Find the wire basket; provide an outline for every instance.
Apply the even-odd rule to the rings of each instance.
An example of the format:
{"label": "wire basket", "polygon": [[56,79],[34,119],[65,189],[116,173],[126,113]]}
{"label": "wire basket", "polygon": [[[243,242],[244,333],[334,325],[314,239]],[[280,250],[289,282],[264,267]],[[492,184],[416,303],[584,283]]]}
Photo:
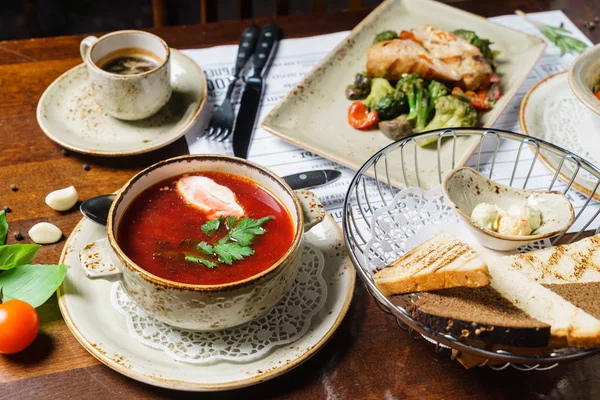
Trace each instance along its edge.
{"label": "wire basket", "polygon": [[[600,224],[596,219],[600,213],[600,204],[596,201],[600,196],[597,191],[600,185],[600,169],[574,154],[542,140],[507,131],[469,128],[428,132],[392,143],[375,154],[361,167],[351,182],[344,203],[343,226],[346,245],[351,259],[359,276],[382,310],[394,316],[399,326],[416,339],[424,338],[435,344],[436,352],[452,349],[452,358],[461,353],[477,357],[482,360],[478,365],[500,370],[510,367],[525,371],[550,369],[560,364],[585,358],[600,352],[600,348],[588,349],[566,348],[549,351],[545,354],[521,355],[505,350],[489,350],[475,347],[456,338],[433,330],[413,319],[407,309],[414,295],[394,296],[394,302],[382,294],[375,284],[371,275],[384,264],[382,254],[373,254],[373,248],[369,247],[377,227],[372,225],[378,211],[393,204],[396,195],[401,196],[408,191],[410,195],[435,191],[446,174],[459,165],[467,165],[494,180],[510,186],[539,190],[560,190],[571,200],[576,212],[576,217],[567,234],[562,234],[548,241],[533,246],[538,248],[558,243],[571,243],[584,235],[599,233]],[[437,151],[418,146],[417,140],[437,137]],[[415,232],[405,229],[407,238]],[[373,267],[373,259],[378,260],[379,267]],[[403,249],[397,249],[399,255],[403,254]]]}

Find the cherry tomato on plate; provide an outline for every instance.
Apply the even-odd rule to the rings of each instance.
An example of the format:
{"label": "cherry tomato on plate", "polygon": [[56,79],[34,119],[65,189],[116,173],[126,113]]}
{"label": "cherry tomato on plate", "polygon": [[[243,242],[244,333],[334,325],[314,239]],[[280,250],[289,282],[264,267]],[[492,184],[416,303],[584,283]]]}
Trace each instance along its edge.
{"label": "cherry tomato on plate", "polygon": [[353,103],[352,103],[348,111],[348,121],[350,125],[354,128],[359,129],[369,129],[376,126],[379,121],[378,113],[374,110],[369,112],[367,107],[363,102],[358,101]]}
{"label": "cherry tomato on plate", "polygon": [[40,321],[36,310],[29,303],[19,300],[10,300],[0,304],[0,354],[11,354],[19,352],[28,347],[35,339],[39,331]]}

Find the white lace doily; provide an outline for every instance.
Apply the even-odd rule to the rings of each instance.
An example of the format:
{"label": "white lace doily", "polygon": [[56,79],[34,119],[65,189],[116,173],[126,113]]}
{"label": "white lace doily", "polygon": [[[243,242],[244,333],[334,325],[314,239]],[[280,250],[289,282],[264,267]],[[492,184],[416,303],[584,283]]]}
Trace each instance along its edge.
{"label": "white lace doily", "polygon": [[[600,137],[597,133],[600,128],[600,116],[589,109],[570,91],[568,96],[559,96],[549,101],[549,106],[544,110],[543,118],[546,131],[545,140],[571,151],[584,159],[596,165],[600,164]],[[594,177],[586,171],[579,169],[578,174],[580,178],[587,180],[593,186],[596,181]],[[576,164],[572,162],[565,162],[563,167],[572,173],[575,172]]]}
{"label": "white lace doily", "polygon": [[[404,254],[441,231],[445,231],[454,235],[467,243],[474,239],[461,221],[458,215],[443,197],[441,186],[439,185],[427,191],[417,187],[406,188],[398,193],[390,204],[375,211],[371,221],[372,238],[368,242],[364,252],[366,264],[372,274],[396,260]],[[548,240],[531,243],[518,249],[521,252],[535,250],[551,245]]]}
{"label": "white lace doily", "polygon": [[321,310],[327,297],[327,287],[322,275],[324,264],[323,254],[311,245],[304,244],[301,257],[301,265],[295,282],[289,292],[265,316],[239,327],[213,332],[195,332],[172,327],[157,320],[139,308],[127,295],[119,282],[112,285],[111,298],[113,306],[126,318],[129,333],[133,338],[146,345],[163,351],[170,357],[178,361],[190,363],[205,363],[222,360],[245,362],[259,358],[275,347],[290,343],[301,337],[309,329],[312,317]]}

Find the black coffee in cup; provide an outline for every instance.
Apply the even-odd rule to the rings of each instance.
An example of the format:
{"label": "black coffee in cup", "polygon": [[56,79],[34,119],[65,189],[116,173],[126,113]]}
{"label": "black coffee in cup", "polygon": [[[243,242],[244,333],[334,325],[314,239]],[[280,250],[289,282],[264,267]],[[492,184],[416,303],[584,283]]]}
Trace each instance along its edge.
{"label": "black coffee in cup", "polygon": [[96,62],[99,67],[105,71],[120,75],[134,75],[143,73],[155,69],[160,63],[159,57],[145,49],[135,48],[123,48],[108,54]]}

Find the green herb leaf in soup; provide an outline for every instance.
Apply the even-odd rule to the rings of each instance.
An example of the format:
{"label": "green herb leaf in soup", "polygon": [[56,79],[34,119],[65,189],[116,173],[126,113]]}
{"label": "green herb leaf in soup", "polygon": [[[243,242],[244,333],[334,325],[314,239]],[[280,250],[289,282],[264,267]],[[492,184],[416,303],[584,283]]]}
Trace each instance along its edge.
{"label": "green herb leaf in soup", "polygon": [[203,241],[198,244],[197,247],[199,250],[208,255],[212,255],[214,253],[213,246],[212,246],[206,242]]}
{"label": "green herb leaf in soup", "polygon": [[10,245],[4,245],[0,246],[0,270],[9,270],[22,265],[29,264],[34,258],[37,252],[41,246],[36,244],[12,244]]}
{"label": "green herb leaf in soup", "polygon": [[215,268],[219,265],[209,260],[199,257],[192,256],[190,255],[186,255],[185,258],[186,261],[196,263],[201,263],[207,267],[210,268]]}
{"label": "green herb leaf in soup", "polygon": [[220,261],[226,264],[231,265],[234,260],[243,260],[244,256],[250,256],[255,254],[253,250],[249,247],[243,246],[236,242],[231,242],[229,243],[219,243],[214,246],[214,250],[218,257]]}
{"label": "green herb leaf in soup", "polygon": [[0,274],[0,282],[5,300],[18,299],[26,302],[34,307],[38,307],[44,303],[57,289],[63,281],[67,271],[67,265],[21,265]]}
{"label": "green herb leaf in soup", "polygon": [[6,239],[8,231],[8,224],[6,219],[6,215],[4,210],[0,210],[0,245],[4,245],[6,243]]}
{"label": "green herb leaf in soup", "polygon": [[256,235],[263,235],[266,231],[262,226],[267,222],[273,219],[272,215],[255,220],[248,218],[242,218],[239,222],[234,228],[230,230],[230,237],[237,242],[242,246],[249,246]]}
{"label": "green herb leaf in soup", "polygon": [[218,218],[218,219],[207,221],[201,228],[203,232],[207,235],[211,235],[219,229],[222,218]]}

